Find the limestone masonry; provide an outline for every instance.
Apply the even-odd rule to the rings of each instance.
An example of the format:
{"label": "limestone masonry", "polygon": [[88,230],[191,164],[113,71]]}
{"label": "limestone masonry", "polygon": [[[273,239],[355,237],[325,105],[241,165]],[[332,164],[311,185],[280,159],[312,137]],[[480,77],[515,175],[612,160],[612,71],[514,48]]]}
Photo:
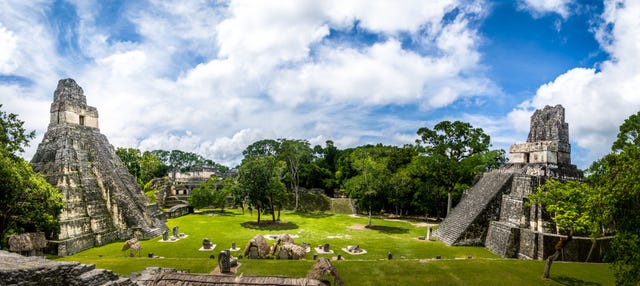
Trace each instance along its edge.
{"label": "limestone masonry", "polygon": [[[530,194],[548,178],[563,180],[583,180],[583,173],[571,164],[568,124],[564,120],[564,109],[560,104],[553,107],[549,106],[535,112],[531,118],[531,127],[527,142],[512,145],[509,151],[510,161],[498,170],[485,173],[471,189],[464,194],[460,202],[434,232],[434,236],[449,245],[483,245],[493,252],[504,257],[528,259],[543,259],[555,251],[554,246],[561,236],[557,232],[555,225],[548,214],[538,205],[526,206],[525,202]],[[592,241],[588,238],[574,237],[572,243],[568,244],[563,253],[563,260],[578,261],[586,261]],[[589,261],[600,261],[609,242],[609,238],[599,239],[596,248],[591,254]]]}
{"label": "limestone masonry", "polygon": [[97,108],[86,105],[86,98],[81,87],[72,79],[64,79],[59,81],[50,110],[50,124],[31,162],[34,170],[44,175],[48,182],[59,189],[65,200],[65,205],[59,217],[61,232],[55,240],[50,242],[49,251],[59,255],[69,255],[85,249],[105,244],[119,239],[125,240],[135,236],[142,239],[149,238],[159,235],[167,229],[164,217],[156,205],[150,205],[148,200],[132,176],[116,154],[113,147],[99,130]]}

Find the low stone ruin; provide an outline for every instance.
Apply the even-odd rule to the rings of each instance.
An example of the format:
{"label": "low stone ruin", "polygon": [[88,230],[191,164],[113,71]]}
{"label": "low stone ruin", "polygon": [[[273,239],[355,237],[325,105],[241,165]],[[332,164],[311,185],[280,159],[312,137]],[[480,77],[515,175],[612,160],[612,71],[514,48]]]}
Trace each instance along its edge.
{"label": "low stone ruin", "polygon": [[244,257],[251,259],[256,259],[265,258],[269,256],[270,252],[270,248],[268,244],[266,239],[261,235],[257,234],[246,244],[244,252]]}
{"label": "low stone ruin", "polygon": [[[510,149],[509,162],[497,170],[484,173],[473,187],[463,195],[462,200],[442,222],[432,234],[447,245],[483,245],[493,252],[504,257],[528,259],[544,259],[556,250],[552,247],[562,237],[557,234],[555,225],[540,205],[526,206],[527,196],[532,193],[549,178],[561,180],[582,180],[584,174],[571,163],[568,125],[564,120],[564,109],[560,104],[535,111],[531,118],[531,127],[527,142],[512,145]],[[566,255],[564,260],[585,261],[587,251],[565,249],[573,253]],[[591,261],[601,261],[607,241],[599,242]],[[571,247],[577,247],[581,243],[573,242]]]}
{"label": "low stone ruin", "polygon": [[[337,271],[326,258],[320,258],[316,264],[310,269],[305,277],[264,276],[199,274],[189,274],[174,269],[150,267],[140,272],[133,273],[127,277],[122,277],[109,270],[98,269],[92,264],[82,264],[77,262],[55,261],[49,260],[39,257],[26,257],[0,250],[0,284],[5,285],[111,285],[127,286],[144,285],[150,286],[179,285],[295,285],[315,286],[344,285]],[[224,251],[219,256],[219,264],[223,274],[230,273],[229,268],[234,267],[234,259]]]}
{"label": "low stone ruin", "polygon": [[122,251],[129,254],[128,255],[129,257],[140,256],[140,251],[142,248],[142,246],[136,237],[135,239],[135,237],[131,239],[126,241],[125,242],[122,248]]}
{"label": "low stone ruin", "polygon": [[132,286],[137,285],[127,277],[121,277],[109,270],[100,269],[96,269],[94,264],[83,264],[76,262],[55,261],[49,260],[39,257],[27,257],[12,253],[0,250],[0,284],[5,285],[111,285]]}
{"label": "low stone ruin", "polygon": [[317,261],[308,272],[306,276],[307,278],[319,280],[323,282],[327,285],[331,285],[344,286],[344,283],[341,278],[339,274],[327,258],[321,258],[317,260]]}
{"label": "low stone ruin", "polygon": [[43,232],[38,232],[34,233],[26,233],[18,235],[10,235],[7,240],[9,247],[9,251],[27,255],[27,256],[31,256],[41,254],[47,246],[47,241]]}

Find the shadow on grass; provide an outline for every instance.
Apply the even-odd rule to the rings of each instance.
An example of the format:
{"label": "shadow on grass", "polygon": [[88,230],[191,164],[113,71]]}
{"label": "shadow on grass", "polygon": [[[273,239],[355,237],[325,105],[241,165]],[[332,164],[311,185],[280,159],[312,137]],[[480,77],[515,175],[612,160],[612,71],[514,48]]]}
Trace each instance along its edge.
{"label": "shadow on grass", "polygon": [[242,215],[237,213],[228,211],[222,212],[219,210],[202,210],[195,212],[192,214],[199,215],[205,215],[214,216],[212,215],[219,216],[235,216]]}
{"label": "shadow on grass", "polygon": [[298,225],[294,223],[290,222],[286,222],[278,221],[275,222],[271,221],[261,221],[259,225],[256,221],[249,221],[247,222],[241,223],[241,226],[245,228],[261,230],[286,230],[297,229]]}
{"label": "shadow on grass", "polygon": [[298,212],[294,213],[294,214],[303,218],[325,218],[330,217],[335,215],[331,213],[312,213]]}
{"label": "shadow on grass", "polygon": [[551,277],[550,279],[556,282],[561,285],[576,286],[592,286],[601,285],[600,283],[587,281],[582,280],[570,277],[563,276],[559,276],[557,277]]}
{"label": "shadow on grass", "polygon": [[373,225],[369,226],[365,226],[366,229],[376,230],[383,233],[388,234],[404,234],[409,232],[410,231],[406,228],[396,227],[390,226]]}

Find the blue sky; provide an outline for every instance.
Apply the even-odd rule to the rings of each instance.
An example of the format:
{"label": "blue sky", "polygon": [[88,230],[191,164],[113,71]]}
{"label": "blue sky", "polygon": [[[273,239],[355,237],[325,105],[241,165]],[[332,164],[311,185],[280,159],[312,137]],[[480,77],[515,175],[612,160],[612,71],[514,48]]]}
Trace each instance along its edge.
{"label": "blue sky", "polygon": [[0,103],[4,111],[17,113],[38,136],[23,157],[30,159],[47,128],[53,92],[59,79],[72,77],[83,87],[89,105],[98,107],[100,129],[115,147],[132,147],[144,150],[177,149],[195,152],[231,167],[239,162],[245,146],[263,138],[305,139],[316,145],[332,139],[341,149],[377,142],[397,146],[414,143],[418,127],[430,127],[443,120],[461,120],[482,128],[491,136],[493,147],[508,150],[509,145],[526,140],[531,112],[546,105],[564,104],[569,125],[574,163],[583,169],[608,152],[622,121],[640,110],[640,65],[636,65],[640,56],[640,4],[635,1],[520,0],[514,1],[447,0],[431,1],[232,1],[28,1],[0,0]]}

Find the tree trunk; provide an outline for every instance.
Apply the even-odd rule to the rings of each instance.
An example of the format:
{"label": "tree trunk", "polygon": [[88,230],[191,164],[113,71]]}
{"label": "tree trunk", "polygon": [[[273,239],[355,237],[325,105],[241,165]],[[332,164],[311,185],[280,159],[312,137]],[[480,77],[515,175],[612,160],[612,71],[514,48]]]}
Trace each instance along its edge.
{"label": "tree trunk", "polygon": [[297,211],[299,206],[299,187],[297,186],[294,187],[295,193],[295,204],[294,211]]}
{"label": "tree trunk", "polygon": [[447,201],[447,211],[446,216],[448,217],[450,213],[452,206],[452,192],[450,191],[448,192]]}
{"label": "tree trunk", "polygon": [[543,277],[545,279],[549,279],[550,273],[550,269],[553,261],[557,259],[557,258],[561,253],[561,252],[566,246],[568,242],[572,240],[572,234],[570,233],[567,238],[561,238],[559,242],[555,245],[555,252],[547,258],[544,272]]}
{"label": "tree trunk", "polygon": [[589,252],[585,261],[586,262],[588,262],[589,261],[593,251],[595,248],[597,240],[593,238],[592,239],[592,244]]}
{"label": "tree trunk", "polygon": [[368,215],[368,226],[371,226],[372,224],[372,215],[371,206],[369,206]]}
{"label": "tree trunk", "polygon": [[278,208],[277,221],[280,221],[281,207],[281,205],[279,205]]}
{"label": "tree trunk", "polygon": [[258,218],[257,223],[258,221],[258,225],[260,224],[261,212],[260,208],[257,208]]}
{"label": "tree trunk", "polygon": [[559,256],[560,252],[560,250],[556,250],[556,252],[552,255],[551,255],[547,258],[544,272],[543,277],[545,279],[549,279],[550,273],[550,269],[553,261]]}

